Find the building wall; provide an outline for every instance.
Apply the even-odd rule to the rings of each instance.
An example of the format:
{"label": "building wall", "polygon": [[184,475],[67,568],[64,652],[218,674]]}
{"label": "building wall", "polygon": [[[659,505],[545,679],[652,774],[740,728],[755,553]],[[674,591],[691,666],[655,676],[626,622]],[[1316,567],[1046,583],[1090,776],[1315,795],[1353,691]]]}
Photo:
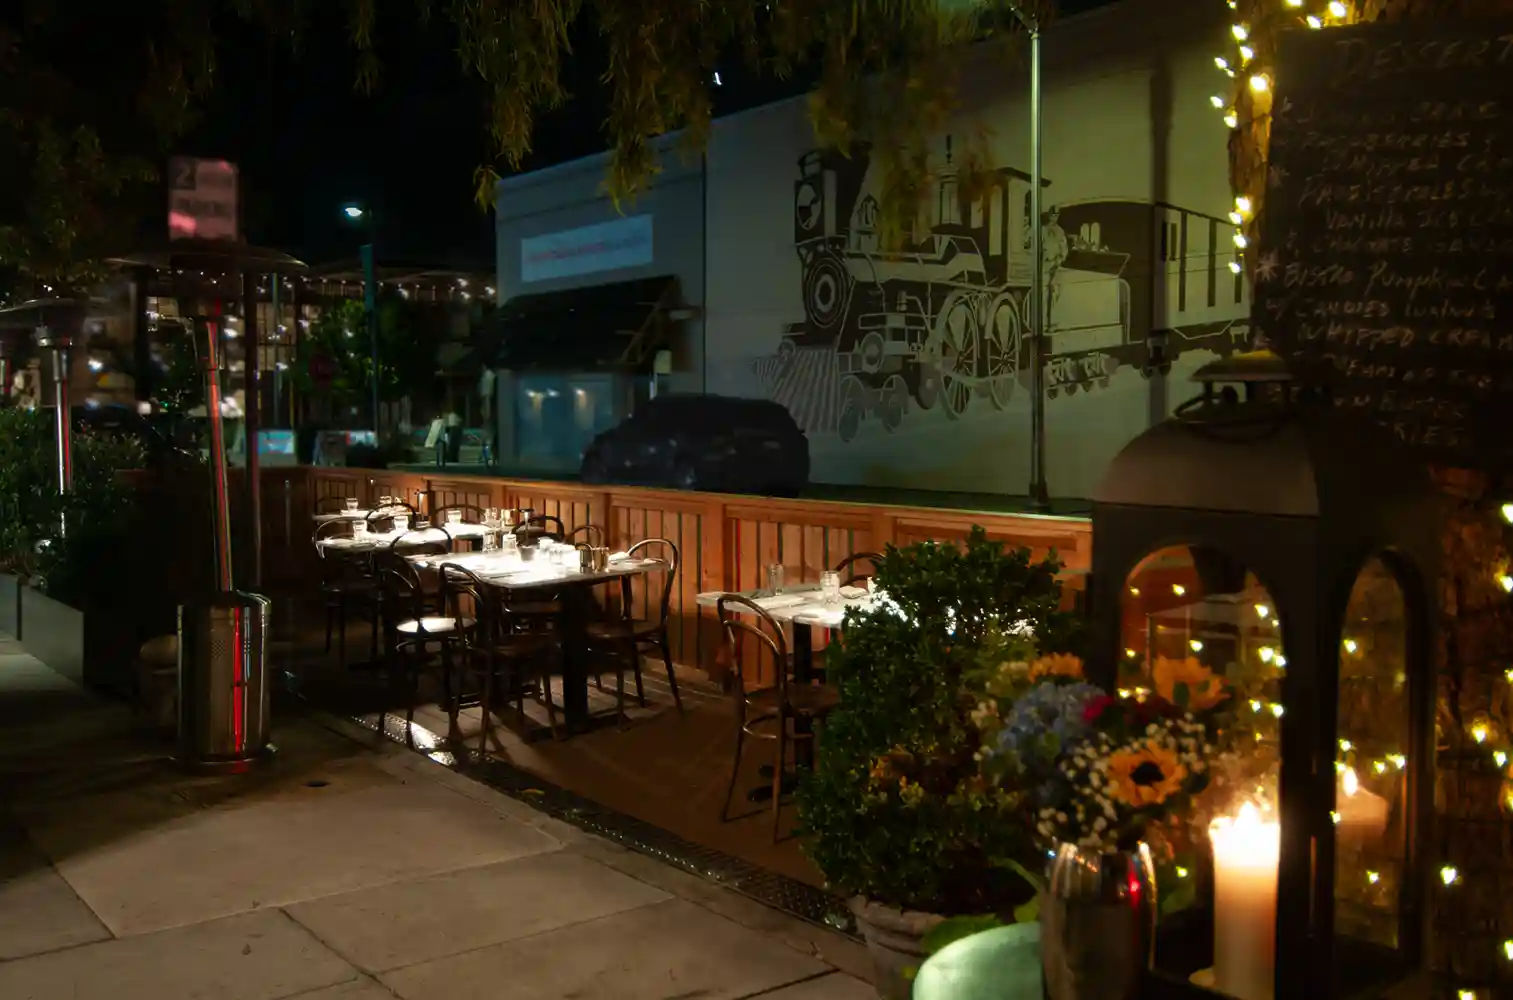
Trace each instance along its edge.
{"label": "building wall", "polygon": [[[496,200],[499,302],[518,295],[551,292],[670,274],[679,280],[684,304],[701,308],[704,296],[703,171],[698,159],[686,160],[671,144],[663,143],[663,169],[646,192],[617,208],[602,192],[607,156],[596,156],[500,181]],[[652,258],[649,264],[578,274],[557,279],[522,282],[521,241],[641,215],[651,216]],[[666,379],[665,387],[677,391],[701,391],[704,377],[703,323],[695,319],[683,322],[673,348],[673,374]]]}
{"label": "building wall", "polygon": [[[874,176],[864,152],[848,158],[815,150],[802,100],[770,106],[717,122],[708,157],[708,392],[769,397],[786,404],[811,437],[812,477],[819,482],[1023,494],[1029,479],[1030,421],[1027,330],[1031,273],[1028,200],[1030,163],[1027,71],[981,54],[965,69],[961,115],[933,151],[941,185],[908,247],[885,251],[870,227]],[[1194,393],[1187,380],[1199,365],[1250,345],[1248,296],[1228,266],[1234,255],[1227,167],[1227,129],[1207,99],[1230,83],[1213,65],[1226,30],[1222,5],[1179,0],[1131,0],[1094,15],[1068,20],[1044,35],[1044,200],[1050,281],[1047,384],[1047,474],[1052,496],[1087,497],[1121,445]],[[998,170],[992,194],[973,203],[951,186],[952,162],[973,130],[983,131]],[[1165,335],[1171,373],[1146,373],[1151,335]]]}

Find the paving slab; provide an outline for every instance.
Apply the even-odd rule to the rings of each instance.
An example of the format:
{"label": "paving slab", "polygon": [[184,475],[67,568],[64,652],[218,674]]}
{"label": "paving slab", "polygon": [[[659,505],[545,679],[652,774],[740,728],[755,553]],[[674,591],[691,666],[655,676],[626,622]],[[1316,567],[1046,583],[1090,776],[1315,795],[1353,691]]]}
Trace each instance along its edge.
{"label": "paving slab", "polygon": [[674,900],[387,973],[379,978],[405,1000],[594,1000],[663,1000],[679,996],[704,1000],[735,1000],[829,972],[825,964],[685,901]]}
{"label": "paving slab", "polygon": [[51,820],[34,818],[29,825],[32,838],[78,894],[116,936],[129,936],[271,906],[277,906],[558,849],[560,843],[541,831],[507,819],[447,789],[414,782],[294,800],[285,798],[231,808],[198,810],[130,831],[75,854],[65,848],[90,804],[85,799]]}
{"label": "paving slab", "polygon": [[287,998],[285,1000],[395,1000],[395,994],[385,986],[368,977],[364,976],[352,981]]}
{"label": "paving slab", "polygon": [[354,979],[356,971],[283,913],[267,911],[127,939],[113,940],[0,964],[0,997],[12,1000],[278,1000]]}
{"label": "paving slab", "polygon": [[304,903],[289,908],[289,914],[346,959],[368,972],[391,970],[666,901],[669,894],[572,852],[551,852],[512,861],[378,887]]}
{"label": "paving slab", "polygon": [[67,883],[19,832],[0,827],[0,962],[110,938],[110,933]]}
{"label": "paving slab", "polygon": [[762,994],[762,1000],[877,1000],[877,990],[864,980],[838,972],[826,975]]}

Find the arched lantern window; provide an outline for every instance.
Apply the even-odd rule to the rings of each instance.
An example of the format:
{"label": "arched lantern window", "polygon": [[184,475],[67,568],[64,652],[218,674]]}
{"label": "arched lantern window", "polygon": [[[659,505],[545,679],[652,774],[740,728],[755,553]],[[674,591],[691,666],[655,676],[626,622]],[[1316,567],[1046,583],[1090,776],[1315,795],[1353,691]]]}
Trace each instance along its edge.
{"label": "arched lantern window", "polygon": [[[1090,671],[1099,682],[1130,697],[1174,689],[1230,692],[1237,710],[1225,742],[1237,748],[1209,805],[1219,811],[1195,866],[1181,873],[1195,882],[1191,903],[1161,917],[1150,996],[1233,996],[1242,1000],[1373,995],[1423,975],[1429,875],[1427,823],[1432,810],[1434,676],[1431,607],[1438,547],[1435,501],[1426,470],[1385,431],[1366,425],[1293,383],[1279,358],[1261,351],[1213,363],[1196,374],[1203,392],[1133,441],[1113,460],[1094,500]],[[1211,676],[1221,685],[1192,684]]]}

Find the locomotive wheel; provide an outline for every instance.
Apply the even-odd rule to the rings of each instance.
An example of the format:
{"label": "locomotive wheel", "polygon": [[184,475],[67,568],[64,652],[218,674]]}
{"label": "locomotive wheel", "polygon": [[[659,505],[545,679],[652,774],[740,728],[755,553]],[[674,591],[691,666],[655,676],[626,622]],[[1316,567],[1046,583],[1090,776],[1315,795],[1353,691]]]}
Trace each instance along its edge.
{"label": "locomotive wheel", "polygon": [[875,373],[881,369],[885,359],[886,344],[882,335],[875,331],[864,336],[855,351],[857,367],[869,374]]}
{"label": "locomotive wheel", "polygon": [[987,329],[983,342],[990,400],[995,408],[1002,410],[1012,398],[1016,384],[1022,341],[1022,318],[1018,296],[1010,292],[1002,292],[993,300],[986,317]]}
{"label": "locomotive wheel", "polygon": [[843,443],[849,443],[857,436],[866,411],[867,395],[865,386],[855,376],[847,376],[841,383],[841,410],[838,426],[838,433]]}
{"label": "locomotive wheel", "polygon": [[909,393],[902,377],[896,374],[889,377],[884,384],[879,407],[882,425],[886,431],[893,432],[900,426],[907,411]]}
{"label": "locomotive wheel", "polygon": [[839,256],[830,251],[823,251],[816,254],[804,270],[802,282],[803,303],[806,318],[813,329],[826,332],[834,331],[842,325],[847,315],[852,288],[852,278]]}
{"label": "locomotive wheel", "polygon": [[975,384],[980,353],[981,327],[977,308],[968,292],[956,292],[948,300],[936,320],[936,334],[940,348],[940,367],[942,395],[947,415],[954,419],[962,414],[970,401]]}
{"label": "locomotive wheel", "polygon": [[927,363],[916,363],[907,379],[911,394],[922,410],[928,411],[933,408],[938,400],[941,380],[938,369]]}

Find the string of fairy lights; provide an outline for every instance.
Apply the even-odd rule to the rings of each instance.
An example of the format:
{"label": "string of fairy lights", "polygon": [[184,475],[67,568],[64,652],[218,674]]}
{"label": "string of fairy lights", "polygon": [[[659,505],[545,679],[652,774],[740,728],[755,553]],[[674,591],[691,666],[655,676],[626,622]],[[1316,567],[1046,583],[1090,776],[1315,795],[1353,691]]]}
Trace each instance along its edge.
{"label": "string of fairy lights", "polygon": [[[1247,132],[1255,141],[1257,158],[1251,171],[1238,170],[1230,221],[1234,226],[1235,257],[1230,262],[1230,270],[1237,275],[1245,270],[1245,253],[1255,236],[1254,228],[1266,178],[1264,151],[1269,135],[1272,98],[1276,83],[1274,74],[1275,34],[1281,30],[1301,28],[1319,30],[1354,22],[1353,5],[1342,0],[1245,0],[1243,12],[1240,0],[1225,0],[1232,14],[1230,49],[1215,56],[1216,68],[1232,81],[1227,93],[1216,94],[1209,99],[1236,141],[1244,141]],[[1493,762],[1506,779],[1513,781],[1509,766],[1513,750],[1495,745],[1493,725],[1480,715],[1469,723],[1467,733],[1473,743],[1487,747]],[[1387,754],[1366,764],[1378,774],[1407,766],[1402,754]],[[1454,865],[1443,864],[1438,877],[1446,888],[1460,884],[1463,875]],[[1513,573],[1506,568],[1498,572],[1495,583],[1505,592],[1513,594]],[[1336,764],[1346,784],[1357,778],[1353,767],[1342,760]],[[1482,1000],[1479,990],[1458,989],[1458,1000]],[[1281,714],[1281,705],[1252,704],[1253,711]],[[1505,783],[1501,806],[1513,811],[1513,794]],[[1503,957],[1513,962],[1513,937],[1502,942]],[[1513,525],[1513,503],[1501,507],[1502,519]],[[1355,748],[1347,741],[1341,741],[1340,750],[1349,755]],[[1373,885],[1380,877],[1379,873],[1368,871],[1365,877]],[[1344,652],[1353,654],[1353,640],[1346,638]],[[1506,680],[1513,686],[1513,669],[1507,670]]]}
{"label": "string of fairy lights", "polygon": [[[1209,102],[1222,114],[1224,123],[1231,131],[1269,128],[1271,97],[1274,87],[1273,68],[1266,64],[1275,52],[1269,37],[1275,30],[1300,26],[1316,30],[1350,23],[1353,17],[1350,7],[1341,0],[1269,0],[1280,5],[1275,9],[1268,9],[1268,0],[1254,0],[1246,4],[1259,24],[1240,16],[1240,0],[1227,0],[1227,5],[1235,15],[1231,28],[1232,50],[1214,57],[1217,68],[1234,82],[1228,93],[1213,94]],[[1254,235],[1245,231],[1254,221],[1259,204],[1260,190],[1240,190],[1235,192],[1229,220],[1236,227],[1233,237],[1236,256],[1228,263],[1232,272],[1239,275],[1244,269],[1244,255]]]}

